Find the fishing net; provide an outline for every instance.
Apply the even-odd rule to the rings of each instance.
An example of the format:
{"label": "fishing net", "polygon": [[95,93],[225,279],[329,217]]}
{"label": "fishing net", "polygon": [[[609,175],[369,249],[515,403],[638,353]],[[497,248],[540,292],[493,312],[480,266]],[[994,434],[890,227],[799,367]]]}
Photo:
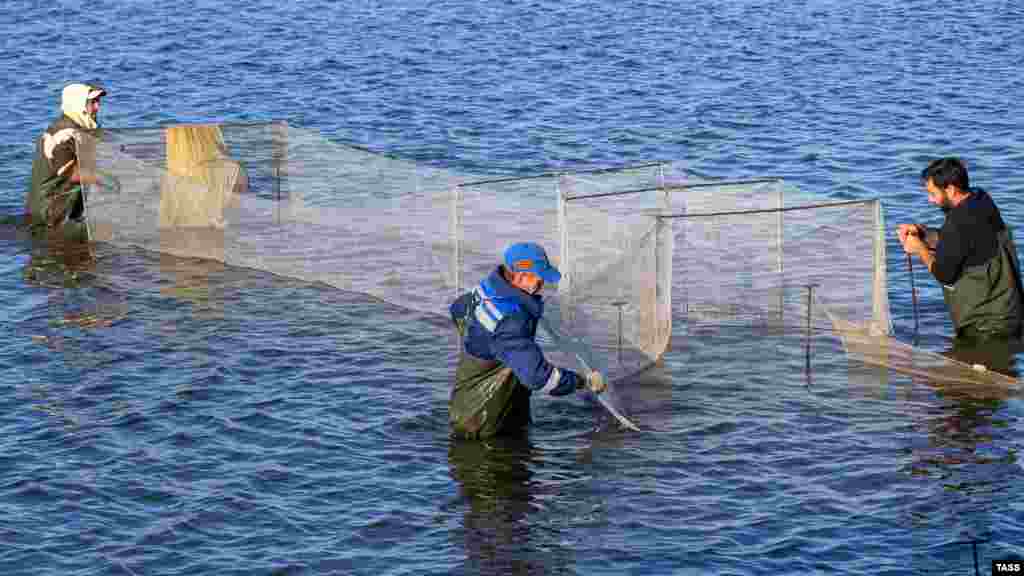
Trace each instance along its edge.
{"label": "fishing net", "polygon": [[207,258],[364,293],[416,309],[435,311],[451,296],[452,246],[449,174],[434,169],[334,143],[315,134],[279,124],[202,126],[200,130],[215,133],[204,141],[192,137],[192,146],[207,148],[184,155],[198,160],[190,167],[175,170],[174,150],[167,145],[181,127],[103,131],[97,144],[96,162],[99,184],[89,193],[89,212],[96,240],[148,249],[181,256]]}
{"label": "fishing net", "polygon": [[820,203],[784,185],[782,181],[769,179],[721,183],[686,183],[674,187],[671,213],[662,217],[673,222],[675,253],[673,261],[673,311],[685,333],[711,340],[724,331],[742,331],[748,337],[736,347],[749,352],[751,340],[762,338],[780,348],[794,343],[783,336],[803,332],[810,365],[811,339],[841,348],[850,364],[872,366],[941,384],[971,384],[979,394],[988,386],[1004,387],[1016,384],[1016,379],[1005,374],[998,353],[979,356],[979,363],[971,360],[972,354],[940,354],[899,341],[892,334],[886,270],[886,230],[882,206],[879,200]]}
{"label": "fishing net", "polygon": [[672,331],[672,266],[673,240],[671,223],[659,219],[669,211],[668,196],[664,186],[675,174],[671,165],[650,165],[621,170],[561,175],[559,213],[564,281],[558,286],[563,308],[563,332],[583,335],[595,355],[605,361],[600,368],[615,378],[639,371],[654,363],[667,349]]}
{"label": "fishing net", "polygon": [[891,332],[886,280],[884,224],[878,200],[786,206],[781,182],[755,184],[742,191],[717,189],[713,195],[704,187],[682,190],[685,212],[668,216],[673,222],[677,247],[674,272],[679,293],[675,303],[676,313],[694,323],[731,324],[801,328],[809,324],[813,330],[834,329],[827,311],[876,335]]}
{"label": "fishing net", "polygon": [[[363,293],[417,312],[447,316],[448,304],[495,269],[507,245],[526,240],[541,243],[559,265],[557,177],[488,179],[475,178],[333,142],[317,134],[279,122],[266,124],[182,126],[102,130],[90,144],[97,182],[87,192],[92,239],[117,245],[138,247],[184,258],[203,258],[256,269]],[[570,341],[542,333],[540,342],[554,363],[581,368],[579,349],[570,346]],[[549,325],[557,331],[561,307],[557,291],[550,290],[545,301]]]}
{"label": "fishing net", "polygon": [[819,204],[776,179],[713,182],[697,179],[673,164],[658,163],[610,170],[579,171],[530,177],[483,179],[334,142],[316,133],[275,122],[255,124],[186,125],[131,129],[105,129],[81,143],[83,162],[94,163],[96,183],[87,189],[89,230],[94,240],[257,269],[373,296],[416,312],[446,317],[449,303],[495,269],[507,245],[525,240],[541,243],[564,275],[559,287],[545,290],[547,324],[538,341],[555,364],[600,369],[616,379],[641,371],[663,357],[674,334],[702,334],[728,326],[760,330],[808,330],[842,342],[852,358],[908,370],[939,361],[912,347],[894,353],[886,285],[884,220],[878,200]]}

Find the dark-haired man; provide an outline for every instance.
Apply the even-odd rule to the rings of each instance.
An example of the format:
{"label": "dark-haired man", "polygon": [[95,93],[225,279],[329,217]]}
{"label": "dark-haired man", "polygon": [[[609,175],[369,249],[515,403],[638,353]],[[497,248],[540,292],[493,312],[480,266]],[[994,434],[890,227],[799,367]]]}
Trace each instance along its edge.
{"label": "dark-haired man", "polygon": [[521,431],[530,422],[530,395],[535,390],[560,397],[584,389],[599,395],[606,387],[603,376],[595,370],[585,375],[549,364],[534,339],[544,308],[540,293],[545,283],[557,283],[562,275],[549,261],[544,249],[535,243],[516,243],[507,248],[504,255],[504,265],[500,265],[471,291],[458,298],[449,309],[459,334],[462,348],[449,405],[449,421],[454,433],[461,437],[482,438]]}
{"label": "dark-haired man", "polygon": [[967,168],[958,158],[942,158],[932,162],[921,172],[921,179],[927,191],[929,202],[940,207],[946,215],[942,228],[937,230],[918,224],[900,224],[898,230],[899,238],[907,254],[916,254],[932,274],[943,285],[943,294],[953,322],[956,337],[963,340],[980,341],[996,338],[1014,338],[1020,335],[1022,308],[1020,275],[1016,249],[1010,232],[990,195],[983,190],[970,187]]}

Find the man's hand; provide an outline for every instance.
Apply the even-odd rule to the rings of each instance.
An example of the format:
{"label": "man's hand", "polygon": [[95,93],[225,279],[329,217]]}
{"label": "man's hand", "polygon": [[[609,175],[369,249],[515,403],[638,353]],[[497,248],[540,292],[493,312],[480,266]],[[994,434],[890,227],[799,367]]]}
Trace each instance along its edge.
{"label": "man's hand", "polygon": [[596,394],[600,394],[606,390],[607,386],[604,376],[599,371],[591,371],[587,378],[587,389]]}
{"label": "man's hand", "polygon": [[916,254],[930,271],[931,271],[935,261],[935,256],[933,252],[938,241],[938,235],[936,232],[918,224],[900,224],[898,228],[899,238],[904,250],[908,254]]}
{"label": "man's hand", "polygon": [[898,227],[898,235],[901,243],[905,243],[908,236],[916,236],[922,240],[925,240],[926,228],[919,224],[900,224]]}
{"label": "man's hand", "polygon": [[917,224],[900,224],[898,227],[898,233],[899,239],[906,253],[910,254],[914,254],[918,253],[922,250],[927,250],[927,245],[925,242],[926,229],[922,226]]}

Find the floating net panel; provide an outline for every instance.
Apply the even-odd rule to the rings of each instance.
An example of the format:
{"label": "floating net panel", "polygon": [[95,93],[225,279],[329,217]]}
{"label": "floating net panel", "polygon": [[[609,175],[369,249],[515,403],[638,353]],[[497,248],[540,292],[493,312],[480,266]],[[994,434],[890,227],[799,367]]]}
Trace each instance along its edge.
{"label": "floating net panel", "polygon": [[993,366],[992,361],[1000,362],[1008,360],[1013,351],[1005,350],[1001,353],[998,349],[986,351],[975,360],[929,351],[898,340],[890,335],[875,333],[861,325],[850,322],[826,309],[826,313],[830,316],[843,349],[849,359],[868,366],[878,367],[884,371],[890,370],[923,380],[942,389],[948,394],[986,398],[1016,386],[1019,379],[1000,372],[1008,370],[1009,366]]}

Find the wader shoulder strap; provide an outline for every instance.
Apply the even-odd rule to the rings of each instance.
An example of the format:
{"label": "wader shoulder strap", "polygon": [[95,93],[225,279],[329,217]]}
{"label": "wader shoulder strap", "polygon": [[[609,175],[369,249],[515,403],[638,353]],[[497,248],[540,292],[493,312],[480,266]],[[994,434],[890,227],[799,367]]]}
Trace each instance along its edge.
{"label": "wader shoulder strap", "polygon": [[1008,227],[999,235],[1000,247],[1007,255],[1011,264],[1011,268],[1010,273],[1012,276],[1019,295],[1024,296],[1024,289],[1022,289],[1022,282],[1020,276],[1020,272],[1019,261],[1016,247],[1013,239],[1011,230]]}
{"label": "wader shoulder strap", "polygon": [[1019,260],[1016,246],[1013,238],[1011,229],[1007,226],[1003,232],[999,235],[1000,248],[1006,255],[1010,265],[1010,269],[1008,273],[1012,278],[1013,284],[1017,291],[1018,303],[1018,317],[1024,310],[1024,286],[1020,274]]}
{"label": "wader shoulder strap", "polygon": [[506,316],[515,312],[519,309],[518,304],[508,298],[497,296],[485,279],[473,290],[475,301],[473,313],[470,317],[475,319],[487,332],[494,333],[498,325]]}

